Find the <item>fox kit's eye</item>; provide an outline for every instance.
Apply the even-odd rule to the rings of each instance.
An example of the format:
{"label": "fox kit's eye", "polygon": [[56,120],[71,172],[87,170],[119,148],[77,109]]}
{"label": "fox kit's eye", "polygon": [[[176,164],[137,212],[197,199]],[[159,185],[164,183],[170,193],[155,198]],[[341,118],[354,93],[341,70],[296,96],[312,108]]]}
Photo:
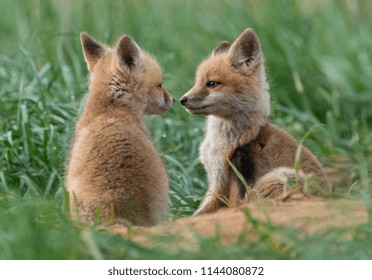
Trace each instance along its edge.
{"label": "fox kit's eye", "polygon": [[208,87],[213,88],[220,84],[219,82],[213,81],[208,81],[206,85]]}

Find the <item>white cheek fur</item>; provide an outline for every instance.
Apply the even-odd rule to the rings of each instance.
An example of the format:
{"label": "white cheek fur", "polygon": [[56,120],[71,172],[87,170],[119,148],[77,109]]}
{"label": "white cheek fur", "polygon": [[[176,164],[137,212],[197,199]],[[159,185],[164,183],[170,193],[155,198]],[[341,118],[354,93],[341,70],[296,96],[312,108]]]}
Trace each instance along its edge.
{"label": "white cheek fur", "polygon": [[207,96],[203,102],[203,105],[217,104],[221,102],[222,101],[226,100],[226,94],[222,92],[213,92]]}
{"label": "white cheek fur", "polygon": [[232,109],[236,111],[254,112],[259,108],[264,111],[264,115],[268,115],[270,110],[270,98],[268,93],[266,92],[259,96],[252,96],[242,93],[227,94],[222,92],[213,92],[205,98],[205,99],[202,103],[203,106],[212,106],[221,109]]}

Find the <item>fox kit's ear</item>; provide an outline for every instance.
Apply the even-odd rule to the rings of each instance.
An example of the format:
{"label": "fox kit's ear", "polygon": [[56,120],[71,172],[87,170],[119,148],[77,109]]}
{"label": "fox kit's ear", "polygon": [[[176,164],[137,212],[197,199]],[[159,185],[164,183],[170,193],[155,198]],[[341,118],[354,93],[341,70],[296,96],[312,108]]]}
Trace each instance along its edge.
{"label": "fox kit's ear", "polygon": [[128,36],[124,36],[120,41],[118,45],[117,51],[117,55],[120,63],[124,68],[128,68],[132,70],[139,66],[140,62],[141,49],[139,47],[135,42],[135,41]]}
{"label": "fox kit's ear", "polygon": [[229,49],[231,45],[228,41],[223,41],[225,42],[222,42],[219,46],[214,49],[212,55],[213,57],[220,54],[227,52],[228,52]]}
{"label": "fox kit's ear", "polygon": [[231,47],[229,51],[229,59],[231,64],[236,67],[243,65],[249,66],[257,62],[260,57],[261,53],[260,48],[260,43],[258,38],[256,34],[252,28],[248,28],[235,40]]}
{"label": "fox kit's ear", "polygon": [[88,69],[91,72],[94,67],[94,66],[101,56],[103,55],[105,47],[99,43],[95,41],[89,36],[85,33],[81,31],[80,36],[82,47],[83,52]]}

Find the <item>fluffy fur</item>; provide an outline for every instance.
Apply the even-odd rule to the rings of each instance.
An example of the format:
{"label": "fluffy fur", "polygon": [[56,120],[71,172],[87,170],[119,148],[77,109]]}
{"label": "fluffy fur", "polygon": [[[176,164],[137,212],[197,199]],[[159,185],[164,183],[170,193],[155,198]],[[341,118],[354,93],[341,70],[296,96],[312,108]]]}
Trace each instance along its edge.
{"label": "fluffy fur", "polygon": [[110,48],[95,41],[86,34],[81,33],[81,41],[84,55],[90,75],[89,93],[82,113],[76,125],[71,150],[69,162],[67,168],[66,185],[70,195],[70,209],[72,217],[77,220],[90,221],[99,213],[101,220],[122,218],[136,225],[151,226],[165,218],[167,213],[169,183],[167,173],[163,163],[151,140],[145,125],[144,114],[161,114],[167,111],[175,101],[162,85],[162,74],[158,63],[149,55],[141,50],[137,44],[128,36],[122,37],[115,48]]}
{"label": "fluffy fur", "polygon": [[[258,37],[252,29],[246,29],[231,45],[227,42],[223,42],[213,51],[212,55],[200,64],[197,70],[194,87],[183,96],[180,101],[187,111],[193,114],[203,114],[208,115],[206,136],[200,148],[200,158],[208,174],[209,187],[207,193],[196,214],[212,212],[226,205],[220,197],[224,197],[232,201],[237,201],[244,196],[245,190],[242,184],[230,166],[228,160],[235,165],[248,183],[265,197],[272,197],[278,195],[278,190],[282,190],[287,178],[291,179],[295,175],[293,170],[298,142],[287,133],[279,128],[269,123],[270,108],[269,87],[265,77],[264,61]],[[300,183],[311,173],[317,175],[319,185],[328,189],[330,184],[321,165],[312,153],[307,148],[302,148]]]}

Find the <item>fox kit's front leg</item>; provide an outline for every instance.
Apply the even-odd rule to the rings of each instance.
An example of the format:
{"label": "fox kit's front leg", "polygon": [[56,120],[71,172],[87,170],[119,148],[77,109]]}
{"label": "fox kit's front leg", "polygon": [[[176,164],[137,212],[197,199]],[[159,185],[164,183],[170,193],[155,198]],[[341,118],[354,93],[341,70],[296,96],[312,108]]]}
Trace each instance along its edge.
{"label": "fox kit's front leg", "polygon": [[195,215],[199,215],[204,214],[211,213],[223,207],[227,206],[225,201],[224,200],[224,196],[219,194],[219,192],[223,191],[220,189],[223,188],[223,185],[220,185],[216,187],[209,187],[209,188],[202,202],[197,210],[194,214]]}
{"label": "fox kit's front leg", "polygon": [[200,147],[200,160],[204,166],[207,172],[208,176],[208,189],[198,209],[194,214],[195,215],[206,214],[204,213],[212,212],[219,208],[220,204],[220,200],[218,198],[218,194],[220,191],[221,185],[217,186],[218,179],[215,175],[220,172],[214,172],[213,160],[211,160],[209,156],[210,156],[212,148],[212,144],[209,138],[207,136]]}
{"label": "fox kit's front leg", "polygon": [[225,158],[225,151],[224,147],[217,142],[212,140],[216,136],[211,133],[207,133],[206,139],[205,139],[200,148],[200,159],[204,166],[207,172],[208,176],[208,182],[209,186],[203,200],[198,209],[193,215],[198,215],[213,212],[220,208],[228,206],[228,202],[230,189],[229,189],[227,180],[229,180],[230,176],[228,176],[229,168]]}
{"label": "fox kit's front leg", "polygon": [[228,206],[229,194],[230,190],[227,186],[229,185],[225,183],[225,179],[221,173],[222,176],[218,179],[220,179],[218,183],[216,184],[212,184],[210,183],[207,191],[199,207],[195,213],[193,215],[197,215],[209,213],[213,212],[221,208],[226,207]]}

